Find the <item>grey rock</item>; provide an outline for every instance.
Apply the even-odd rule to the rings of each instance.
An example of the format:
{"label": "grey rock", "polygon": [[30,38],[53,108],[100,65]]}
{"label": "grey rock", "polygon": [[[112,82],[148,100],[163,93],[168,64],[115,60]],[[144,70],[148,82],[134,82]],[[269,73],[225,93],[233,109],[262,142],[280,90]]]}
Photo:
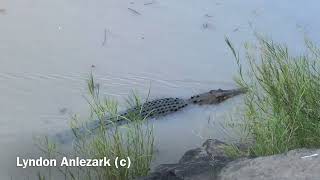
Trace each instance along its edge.
{"label": "grey rock", "polygon": [[139,180],[200,180],[211,180],[216,178],[221,168],[225,166],[227,163],[231,161],[225,154],[222,149],[226,144],[218,140],[212,139],[208,139],[203,145],[202,147],[190,150],[186,152],[177,164],[165,164],[158,166],[148,177],[139,178]]}
{"label": "grey rock", "polygon": [[218,160],[225,160],[225,161],[229,160],[229,159],[223,150],[223,147],[227,145],[227,144],[219,140],[213,139],[208,139],[203,143],[202,147],[187,151],[182,157],[179,162],[180,163],[192,162],[201,160],[205,161]]}
{"label": "grey rock", "polygon": [[320,180],[320,150],[299,149],[297,150],[293,150],[286,153],[277,155],[254,158],[255,159],[239,159],[230,163],[222,169],[218,177],[218,180],[254,180],[258,179],[269,180],[309,180]]}
{"label": "grey rock", "polygon": [[[222,147],[227,144],[218,140],[210,139],[204,143],[202,147],[190,150],[186,152],[177,164],[164,164],[157,167],[149,176],[140,178],[138,180],[261,180],[259,179],[268,180],[320,180],[320,149],[300,149],[289,151],[289,152],[277,155],[254,158],[245,157],[232,161],[232,159],[228,158],[224,152]],[[248,146],[238,147],[245,150]]]}
{"label": "grey rock", "polygon": [[[214,139],[209,139],[204,143],[202,147],[190,150],[186,152],[177,164],[164,164],[157,167],[149,176],[140,178],[138,180],[320,180],[320,149],[300,149],[289,151],[289,152],[277,155],[254,158],[245,157],[235,160],[230,159],[224,152],[223,147],[228,144]],[[250,146],[244,145],[246,146],[237,146],[241,149],[246,149]]]}

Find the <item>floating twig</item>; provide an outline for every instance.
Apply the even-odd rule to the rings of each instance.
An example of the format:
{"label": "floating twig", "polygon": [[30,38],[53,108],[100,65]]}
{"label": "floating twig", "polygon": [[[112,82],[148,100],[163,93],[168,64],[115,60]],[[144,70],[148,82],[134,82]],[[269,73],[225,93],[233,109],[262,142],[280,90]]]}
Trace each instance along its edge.
{"label": "floating twig", "polygon": [[60,115],[61,114],[67,114],[65,113],[69,110],[65,107],[61,108],[59,110]]}
{"label": "floating twig", "polygon": [[102,46],[105,46],[107,39],[107,29],[104,29],[104,40],[103,38]]}
{"label": "floating twig", "polygon": [[131,8],[128,8],[128,10],[130,10],[132,12],[137,15],[141,15],[142,14],[137,11]]}
{"label": "floating twig", "polygon": [[144,3],[144,5],[150,5],[155,3],[153,2],[147,2],[149,3]]}

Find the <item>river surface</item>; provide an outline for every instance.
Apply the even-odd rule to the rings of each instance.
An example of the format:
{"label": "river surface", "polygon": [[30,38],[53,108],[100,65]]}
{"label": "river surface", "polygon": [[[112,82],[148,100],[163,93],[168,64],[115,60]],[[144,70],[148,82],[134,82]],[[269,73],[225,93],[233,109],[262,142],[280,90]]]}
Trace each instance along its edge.
{"label": "river surface", "polygon": [[[0,179],[19,179],[21,169],[14,168],[17,156],[26,157],[35,153],[34,136],[45,133],[53,134],[68,129],[71,114],[76,114],[85,119],[88,115],[88,105],[83,97],[87,94],[86,83],[89,73],[93,70],[96,80],[100,85],[102,94],[115,98],[123,105],[123,100],[132,90],[136,90],[143,98],[151,88],[151,98],[172,97],[188,98],[192,95],[219,88],[227,89],[237,87],[233,79],[237,72],[237,67],[230,51],[224,41],[225,36],[229,37],[238,50],[242,50],[243,42],[255,40],[254,32],[262,33],[277,41],[287,43],[294,53],[303,52],[304,34],[319,43],[320,24],[318,20],[320,3],[316,0],[303,1],[299,0],[139,0],[7,0],[0,0],[0,7],[0,175]],[[191,106],[175,114],[164,117],[155,122],[155,129],[157,152],[155,164],[176,162],[186,150],[199,146],[207,138],[212,137],[222,139],[226,138],[219,125],[242,106],[242,97],[240,96],[216,106]]]}

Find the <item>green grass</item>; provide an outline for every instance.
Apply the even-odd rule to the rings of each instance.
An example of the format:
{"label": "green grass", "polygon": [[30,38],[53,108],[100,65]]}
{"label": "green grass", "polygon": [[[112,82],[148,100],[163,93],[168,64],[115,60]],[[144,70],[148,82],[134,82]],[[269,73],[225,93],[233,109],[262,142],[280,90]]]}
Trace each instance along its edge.
{"label": "green grass", "polygon": [[293,149],[300,148],[320,148],[320,70],[319,72],[320,50],[310,41],[306,40],[307,53],[299,56],[294,56],[290,54],[287,46],[275,43],[273,41],[257,36],[258,42],[256,46],[245,45],[246,51],[245,55],[249,68],[244,71],[241,65],[239,55],[235,50],[230,41],[226,39],[227,44],[235,57],[239,67],[239,75],[236,81],[241,87],[249,89],[245,97],[245,109],[244,122],[246,129],[253,141],[253,145],[249,150],[250,155],[257,156],[271,155],[286,152]]}
{"label": "green grass", "polygon": [[[130,157],[132,163],[130,168],[121,168],[117,169],[114,165],[110,167],[60,168],[58,170],[59,174],[65,179],[80,180],[91,180],[89,179],[102,180],[108,179],[117,180],[122,180],[133,179],[137,177],[147,175],[150,169],[150,165],[153,157],[154,147],[154,142],[153,127],[149,125],[145,122],[145,118],[136,114],[123,117],[121,117],[133,122],[131,123],[120,127],[116,126],[108,127],[105,122],[105,118],[107,114],[112,117],[114,121],[120,118],[118,114],[118,102],[112,99],[100,96],[100,92],[99,85],[95,83],[92,74],[88,81],[89,97],[86,98],[91,110],[91,119],[94,120],[98,119],[100,123],[97,129],[93,130],[87,127],[87,125],[80,123],[76,116],[73,117],[72,125],[71,125],[75,139],[72,145],[72,152],[67,156],[72,157],[80,157],[93,159],[97,158],[98,159],[105,157],[113,159],[116,157],[123,158]],[[55,145],[46,138],[39,146],[46,156],[58,158],[66,155],[58,151],[58,145]],[[130,105],[139,106],[141,105],[141,101],[136,94],[127,99]],[[48,172],[40,172],[37,178],[42,180],[47,179],[53,179],[51,170]]]}

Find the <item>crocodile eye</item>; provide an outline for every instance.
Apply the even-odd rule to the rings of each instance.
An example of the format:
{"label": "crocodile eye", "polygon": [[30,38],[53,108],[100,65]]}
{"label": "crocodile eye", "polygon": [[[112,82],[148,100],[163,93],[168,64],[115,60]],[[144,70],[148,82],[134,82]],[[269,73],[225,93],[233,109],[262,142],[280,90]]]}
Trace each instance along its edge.
{"label": "crocodile eye", "polygon": [[218,100],[218,102],[220,102],[224,100],[226,100],[224,99],[226,98],[221,96],[217,98]]}

